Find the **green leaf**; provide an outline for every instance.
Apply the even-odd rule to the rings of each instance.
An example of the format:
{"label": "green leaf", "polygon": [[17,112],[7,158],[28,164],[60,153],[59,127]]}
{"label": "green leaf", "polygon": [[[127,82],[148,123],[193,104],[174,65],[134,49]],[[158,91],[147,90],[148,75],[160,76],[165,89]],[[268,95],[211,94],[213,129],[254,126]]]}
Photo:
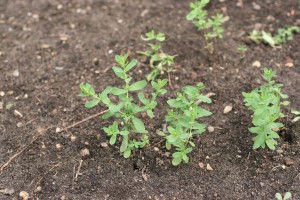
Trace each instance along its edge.
{"label": "green leaf", "polygon": [[133,68],[135,65],[136,67],[137,61],[136,59],[132,59],[134,60],[130,60],[132,61],[128,64],[127,65],[125,68],[125,72],[127,72]]}
{"label": "green leaf", "polygon": [[122,79],[125,79],[125,77],[126,79],[125,74],[122,68],[114,66],[115,67],[112,67],[113,70],[116,75]]}
{"label": "green leaf", "polygon": [[133,83],[133,84],[129,86],[129,90],[132,91],[140,90],[144,88],[145,86],[146,88],[147,82],[144,80],[140,81],[137,81],[139,82]]}
{"label": "green leaf", "polygon": [[199,99],[203,102],[207,103],[211,103],[212,101],[209,97],[202,95],[201,95],[197,98]]}
{"label": "green leaf", "polygon": [[271,34],[264,31],[262,31],[262,37],[263,41],[270,45],[270,46],[274,47],[275,45],[275,41]]}
{"label": "green leaf", "polygon": [[263,131],[262,133],[261,133],[257,136],[255,137],[254,146],[253,144],[253,149],[256,149],[260,147],[263,147],[265,142],[265,137],[266,137]]}
{"label": "green leaf", "polygon": [[158,131],[157,129],[156,134],[160,136],[165,137],[167,135],[165,133],[159,130]]}
{"label": "green leaf", "polygon": [[288,101],[284,101],[281,103],[282,104],[280,105],[287,106],[291,103]]}
{"label": "green leaf", "polygon": [[274,150],[275,150],[275,145],[278,143],[273,139],[268,139],[267,138],[266,143],[269,148],[269,149]]}
{"label": "green leaf", "polygon": [[102,119],[107,119],[113,115],[115,113],[113,113],[109,111],[107,112],[103,115],[102,114]]}
{"label": "green leaf", "polygon": [[138,133],[147,133],[149,132],[145,130],[145,127],[143,122],[138,118],[134,116],[133,115],[132,120],[133,124],[135,128]]}
{"label": "green leaf", "polygon": [[176,108],[180,108],[186,106],[181,102],[180,102],[175,99],[171,99],[166,102],[172,107]]}
{"label": "green leaf", "polygon": [[111,104],[109,107],[109,109],[111,113],[115,113],[119,111],[124,107],[124,103],[122,102],[117,105]]}
{"label": "green leaf", "polygon": [[128,144],[128,136],[124,136],[123,139],[122,143],[120,147],[120,151],[123,152],[126,150],[127,150]]}
{"label": "green leaf", "polygon": [[166,137],[167,141],[170,143],[174,143],[178,138],[178,136],[174,135],[170,135]]}
{"label": "green leaf", "polygon": [[113,89],[112,87],[112,92],[111,90],[112,94],[113,94],[117,96],[121,95],[127,92],[126,90],[119,88],[114,87]]}
{"label": "green leaf", "polygon": [[291,192],[286,192],[284,196],[284,200],[286,200],[292,198],[292,196]]}
{"label": "green leaf", "polygon": [[280,193],[276,193],[276,195],[275,196],[277,200],[282,200],[282,195]]}
{"label": "green leaf", "polygon": [[115,133],[114,135],[112,135],[109,142],[111,146],[112,145],[115,144],[117,136]]}
{"label": "green leaf", "polygon": [[300,115],[300,111],[298,111],[294,109],[293,110],[292,108],[291,113],[295,115]]}
{"label": "green leaf", "polygon": [[126,149],[128,150],[125,150],[123,154],[124,156],[124,158],[129,158],[131,154],[131,150],[130,149]]}
{"label": "green leaf", "polygon": [[85,104],[86,109],[87,108],[91,108],[97,105],[99,105],[97,104],[101,101],[97,99],[92,101],[91,101]]}

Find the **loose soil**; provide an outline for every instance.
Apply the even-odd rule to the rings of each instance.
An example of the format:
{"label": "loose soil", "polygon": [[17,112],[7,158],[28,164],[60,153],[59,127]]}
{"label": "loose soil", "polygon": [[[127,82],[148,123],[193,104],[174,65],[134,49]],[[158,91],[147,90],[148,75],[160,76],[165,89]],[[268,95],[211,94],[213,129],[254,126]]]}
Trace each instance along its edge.
{"label": "loose soil", "polygon": [[[32,199],[221,199],[274,199],[276,192],[292,192],[294,199],[300,199],[300,125],[290,123],[292,116],[289,111],[292,107],[300,110],[300,35],[296,35],[294,40],[277,49],[261,44],[257,45],[250,42],[246,35],[256,27],[273,32],[285,25],[300,25],[300,2],[295,0],[237,1],[228,0],[214,1],[207,7],[209,13],[221,12],[230,19],[225,23],[224,38],[217,41],[214,55],[209,54],[204,47],[203,34],[184,18],[189,10],[189,2],[182,0],[156,0],[150,1],[134,0],[75,0],[71,1],[43,0],[36,1],[26,0],[0,0],[0,91],[6,92],[4,96],[0,96],[0,102],[4,104],[0,111],[0,162],[1,166],[13,158],[0,172],[0,189],[15,189],[13,194],[0,194],[0,199],[18,199],[19,191],[27,191]],[[88,117],[105,109],[100,105],[92,109],[83,108],[84,99],[78,97],[80,82],[91,82],[98,92],[110,85],[121,85],[113,74],[111,67],[114,63],[114,54],[129,52],[131,58],[138,58],[137,51],[146,49],[146,44],[139,37],[152,28],[165,33],[168,36],[163,48],[166,53],[179,55],[175,58],[176,70],[171,76],[174,89],[168,88],[170,92],[159,100],[161,104],[156,118],[147,122],[151,136],[151,145],[161,140],[154,134],[156,129],[161,129],[166,108],[166,100],[171,97],[186,84],[192,85],[201,81],[207,84],[204,93],[213,92],[213,104],[208,107],[214,114],[204,120],[209,125],[216,128],[213,132],[206,132],[195,139],[196,147],[190,155],[190,162],[176,167],[172,166],[171,159],[162,143],[157,146],[158,152],[152,146],[140,151],[136,151],[133,157],[125,160],[119,152],[119,145],[102,148],[101,143],[109,141],[102,128],[110,124],[112,120],[105,121],[98,117],[81,124],[64,132],[56,133],[57,126],[62,128]],[[251,90],[261,84],[263,67],[269,67],[277,70],[278,74],[276,80],[284,84],[283,91],[290,96],[291,105],[283,111],[288,115],[281,120],[285,124],[276,152],[265,149],[252,150],[252,139],[248,129],[251,125],[251,114],[243,104],[242,92]],[[141,62],[133,73],[136,80],[144,79],[149,70],[148,66]],[[242,60],[236,47],[245,42],[249,49]],[[223,115],[223,110],[226,105],[233,105],[233,111]],[[82,157],[80,151],[85,148],[89,149],[90,156]],[[261,67],[252,66],[253,61],[260,61]],[[4,108],[10,101],[14,106],[10,109]],[[15,109],[22,114],[22,118],[14,114]],[[213,168],[212,172],[206,169],[207,163]],[[293,63],[294,67],[287,67],[285,63]],[[15,70],[19,70],[19,76],[13,75]],[[204,168],[199,168],[199,163],[204,163]],[[75,136],[76,140],[72,142],[70,136]],[[237,2],[242,2],[242,6],[237,6]]]}

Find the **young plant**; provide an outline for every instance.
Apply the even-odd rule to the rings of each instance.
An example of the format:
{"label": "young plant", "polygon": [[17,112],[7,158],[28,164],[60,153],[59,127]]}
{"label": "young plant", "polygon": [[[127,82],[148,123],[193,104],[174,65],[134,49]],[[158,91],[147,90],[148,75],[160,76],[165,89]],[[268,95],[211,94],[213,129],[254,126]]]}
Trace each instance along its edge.
{"label": "young plant", "polygon": [[283,124],[276,122],[279,118],[284,117],[283,113],[281,111],[281,105],[287,106],[290,102],[286,101],[281,102],[281,99],[286,99],[289,97],[281,91],[282,84],[276,84],[274,80],[271,79],[275,76],[276,72],[271,69],[264,68],[264,79],[268,82],[259,88],[255,89],[249,93],[243,93],[245,104],[253,113],[253,117],[252,121],[253,127],[249,128],[249,131],[253,134],[255,134],[254,141],[253,149],[256,149],[260,147],[265,148],[266,144],[269,149],[274,150],[277,143],[276,139],[280,137],[276,132],[279,128],[283,127]]}
{"label": "young plant", "polygon": [[292,196],[291,192],[286,192],[283,198],[282,195],[280,193],[276,193],[275,197],[276,197],[277,200],[287,200],[291,198],[292,198]]}
{"label": "young plant", "polygon": [[263,31],[260,32],[260,31],[253,30],[250,34],[250,39],[256,43],[260,43],[261,41],[273,47],[286,43],[289,41],[293,40],[293,37],[295,33],[300,33],[300,27],[296,26],[286,26],[286,27],[278,29],[276,34],[273,37],[271,33]]}
{"label": "young plant", "polygon": [[[214,16],[210,18],[207,17],[208,13],[204,8],[210,1],[211,0],[195,0],[197,1],[191,3],[190,5],[191,11],[187,14],[186,18],[188,21],[192,21],[192,22],[198,29],[199,30],[206,30],[206,32],[204,36],[206,41],[216,38],[222,38],[224,30],[221,26],[224,21],[223,16],[223,14],[219,14],[219,13]],[[208,42],[206,46],[207,47],[212,47],[212,43]]]}
{"label": "young plant", "polygon": [[165,34],[160,32],[156,34],[153,30],[149,32],[144,35],[146,36],[141,38],[145,41],[155,41],[158,43],[150,43],[147,45],[151,48],[144,52],[137,52],[144,55],[148,57],[150,61],[149,63],[152,70],[147,76],[146,78],[148,81],[153,80],[154,80],[160,75],[166,73],[164,72],[170,73],[168,72],[172,71],[172,67],[174,64],[174,56],[169,55],[163,52],[161,48],[161,44],[165,39]]}
{"label": "young plant", "polygon": [[300,111],[298,111],[294,109],[293,110],[292,108],[291,113],[295,115],[295,118],[291,121],[294,123],[300,120]]}
{"label": "young plant", "polygon": [[203,95],[201,91],[204,87],[204,83],[200,83],[195,86],[185,86],[182,91],[177,93],[177,98],[168,100],[167,102],[171,108],[167,110],[167,114],[165,120],[170,124],[167,128],[168,134],[160,131],[156,132],[161,136],[166,137],[166,147],[169,151],[173,145],[176,151],[172,155],[173,158],[172,163],[174,166],[179,165],[183,160],[186,164],[189,160],[188,153],[190,153],[195,145],[192,141],[194,135],[202,134],[205,130],[206,125],[203,123],[199,123],[197,120],[202,117],[211,115],[212,113],[199,106],[199,102],[211,103],[211,99],[208,97]]}
{"label": "young plant", "polygon": [[[141,90],[147,86],[147,81],[143,80],[131,83],[132,79],[129,75],[128,72],[136,66],[137,60],[134,59],[129,62],[127,60],[128,56],[127,54],[123,56],[116,54],[115,59],[119,66],[115,66],[112,68],[115,74],[125,82],[122,88],[108,86],[103,92],[96,94],[93,88],[90,84],[79,84],[82,92],[79,96],[86,97],[90,97],[92,100],[85,104],[85,107],[90,108],[95,106],[101,102],[103,104],[110,110],[102,116],[103,119],[107,119],[113,115],[116,120],[109,126],[104,128],[104,130],[110,138],[109,143],[112,145],[116,143],[118,137],[123,139],[120,149],[126,159],[131,155],[133,150],[139,148],[143,148],[149,141],[147,133],[148,133],[143,122],[139,117],[141,113],[147,113],[148,117],[153,118],[154,114],[153,112],[157,104],[156,99],[158,95],[168,92],[163,88],[166,84],[168,80],[158,80],[158,82],[151,81],[151,84],[155,91],[151,93],[151,99],[147,99]],[[134,102],[134,98],[132,94],[138,92],[138,98],[143,106],[140,106]],[[118,100],[117,103],[109,98],[110,94],[116,96]]]}
{"label": "young plant", "polygon": [[237,49],[239,52],[240,50],[241,56],[240,57],[241,59],[245,58],[245,54],[248,49],[248,47],[244,44],[240,44]]}

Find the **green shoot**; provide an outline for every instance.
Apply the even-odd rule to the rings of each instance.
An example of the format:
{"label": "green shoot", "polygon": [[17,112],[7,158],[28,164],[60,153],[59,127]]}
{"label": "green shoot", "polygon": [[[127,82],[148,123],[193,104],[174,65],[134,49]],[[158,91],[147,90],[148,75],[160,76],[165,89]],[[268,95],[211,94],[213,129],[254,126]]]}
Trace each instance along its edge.
{"label": "green shoot", "polygon": [[[104,130],[110,138],[109,143],[112,145],[116,143],[118,137],[122,138],[122,143],[120,149],[126,159],[131,155],[134,149],[145,147],[149,142],[147,131],[143,122],[140,118],[140,113],[147,113],[148,117],[153,118],[154,116],[154,110],[157,104],[156,99],[158,95],[168,92],[163,88],[166,84],[168,80],[159,80],[156,82],[152,81],[151,84],[155,91],[151,93],[151,99],[147,99],[141,90],[147,86],[147,81],[143,80],[131,83],[132,79],[129,75],[128,72],[136,66],[137,60],[134,59],[129,62],[127,60],[128,56],[127,54],[123,56],[117,55],[116,54],[115,59],[119,66],[115,66],[112,68],[115,74],[125,82],[122,88],[108,86],[105,90],[98,94],[97,95],[92,86],[88,83],[84,84],[79,84],[82,92],[79,96],[86,97],[90,97],[92,100],[85,104],[85,107],[90,108],[95,106],[101,102],[103,104],[110,110],[102,116],[103,119],[107,119],[113,115],[116,120],[109,126],[104,128]],[[138,98],[143,106],[140,106],[134,102],[134,98],[132,94],[138,92]],[[112,101],[109,97],[109,95],[117,96],[118,102]]]}
{"label": "green shoot", "polygon": [[248,49],[248,47],[244,44],[240,44],[237,49],[239,52],[240,50],[241,56],[240,57],[241,59],[245,58],[245,54]]}
{"label": "green shoot", "polygon": [[259,88],[255,89],[249,93],[243,93],[245,104],[253,113],[252,124],[255,126],[248,129],[253,134],[255,134],[254,141],[253,149],[256,149],[260,147],[265,148],[266,144],[269,149],[274,150],[277,143],[276,139],[280,137],[276,132],[278,129],[283,127],[283,124],[276,122],[279,118],[284,117],[283,113],[281,111],[281,105],[286,106],[290,102],[286,101],[281,102],[281,99],[286,99],[289,97],[281,91],[282,84],[277,84],[271,79],[275,76],[276,72],[271,69],[264,68],[264,79],[268,82]]}
{"label": "green shoot", "polygon": [[292,198],[292,196],[291,192],[286,192],[283,198],[282,195],[280,193],[276,193],[275,197],[276,197],[277,200],[287,200],[291,198]]}
{"label": "green shoot", "polygon": [[158,131],[158,134],[166,138],[166,148],[170,150],[173,145],[176,151],[172,155],[173,158],[172,163],[174,166],[178,165],[183,161],[188,164],[189,158],[186,154],[190,153],[195,145],[192,141],[193,136],[203,133],[205,130],[206,125],[203,123],[199,123],[197,120],[202,117],[211,115],[212,113],[197,105],[201,102],[207,103],[211,103],[211,99],[208,97],[201,94],[201,90],[205,87],[203,83],[199,83],[196,87],[190,86],[185,86],[182,91],[177,93],[177,98],[168,100],[167,102],[171,108],[167,110],[167,114],[165,119],[169,124],[168,128],[167,126],[168,133]]}
{"label": "green shoot", "polygon": [[174,60],[175,56],[172,56],[167,54],[163,52],[161,48],[161,44],[165,39],[165,34],[160,32],[156,34],[153,30],[149,32],[144,35],[146,36],[141,38],[145,41],[150,41],[154,40],[158,43],[150,43],[147,45],[151,48],[144,52],[137,52],[144,55],[148,57],[150,61],[149,63],[152,70],[146,77],[147,81],[154,80],[158,77],[166,72],[170,73],[170,67],[171,69],[173,64],[174,66]]}
{"label": "green shoot", "polygon": [[[191,11],[187,14],[186,18],[188,21],[192,21],[192,22],[198,29],[199,30],[206,30],[204,37],[206,41],[216,38],[222,38],[223,36],[224,29],[221,27],[224,21],[224,19],[223,14],[219,14],[219,13],[214,16],[210,18],[208,18],[208,12],[203,8],[211,1],[209,0],[195,0],[197,1],[191,3],[190,5]],[[213,44],[209,43],[206,45],[208,49]]]}

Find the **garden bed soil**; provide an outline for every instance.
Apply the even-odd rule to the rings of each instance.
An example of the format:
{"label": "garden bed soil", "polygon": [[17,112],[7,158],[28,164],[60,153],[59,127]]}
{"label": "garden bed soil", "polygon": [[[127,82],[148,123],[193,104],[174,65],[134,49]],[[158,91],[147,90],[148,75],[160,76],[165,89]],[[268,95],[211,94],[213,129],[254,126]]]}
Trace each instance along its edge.
{"label": "garden bed soil", "polygon": [[[0,107],[0,163],[2,167],[0,174],[0,189],[13,189],[14,193],[6,194],[0,193],[0,199],[18,199],[20,191],[26,191],[32,199],[207,199],[274,199],[276,192],[292,192],[294,199],[300,199],[300,123],[291,124],[290,108],[300,109],[300,35],[296,35],[294,40],[276,49],[261,44],[257,45],[249,41],[246,35],[256,27],[275,33],[276,29],[288,25],[300,25],[300,3],[294,0],[238,1],[227,0],[214,1],[207,6],[209,13],[221,12],[230,19],[224,24],[224,38],[216,41],[215,54],[209,54],[204,47],[203,33],[198,31],[185,17],[189,10],[188,0],[156,0],[152,1],[130,0],[75,0],[71,1],[63,0],[18,1],[0,0],[0,90],[5,93],[0,99],[3,108]],[[213,103],[207,107],[214,115],[203,120],[210,126],[214,127],[214,131],[205,133],[194,139],[196,146],[190,156],[190,162],[176,167],[172,166],[170,156],[162,143],[158,144],[155,149],[151,146],[135,152],[133,157],[125,160],[119,152],[119,145],[102,147],[109,140],[101,128],[112,123],[112,119],[106,121],[96,117],[58,134],[57,127],[62,128],[93,115],[106,108],[100,105],[90,109],[84,108],[85,100],[79,97],[79,83],[90,82],[99,92],[109,85],[116,86],[122,84],[113,74],[111,67],[114,63],[114,55],[128,52],[131,58],[140,58],[135,52],[146,49],[146,44],[139,37],[152,28],[166,34],[167,39],[162,48],[168,54],[175,55],[176,71],[171,76],[173,88],[168,87],[169,93],[159,99],[160,104],[155,118],[146,122],[151,135],[151,145],[160,142],[160,138],[155,136],[155,131],[162,128],[167,99],[174,96],[186,84],[194,85],[199,82],[204,82],[206,86],[204,93],[214,92]],[[244,105],[241,93],[249,91],[263,83],[262,75],[264,66],[278,70],[276,80],[284,84],[283,91],[290,96],[291,105],[283,109],[287,116],[281,120],[285,125],[276,151],[265,149],[252,150],[252,137],[247,129],[251,126],[251,114]],[[150,68],[141,61],[133,74],[135,80],[144,79]],[[245,42],[249,47],[243,59],[236,47]],[[222,113],[226,105],[231,105],[234,109],[226,114]],[[87,148],[91,155],[82,157],[80,151]],[[254,61],[259,61],[262,67],[252,66]],[[10,101],[14,106],[9,109],[4,108]],[[213,170],[207,169],[208,163]],[[21,113],[21,118],[15,110]]]}

